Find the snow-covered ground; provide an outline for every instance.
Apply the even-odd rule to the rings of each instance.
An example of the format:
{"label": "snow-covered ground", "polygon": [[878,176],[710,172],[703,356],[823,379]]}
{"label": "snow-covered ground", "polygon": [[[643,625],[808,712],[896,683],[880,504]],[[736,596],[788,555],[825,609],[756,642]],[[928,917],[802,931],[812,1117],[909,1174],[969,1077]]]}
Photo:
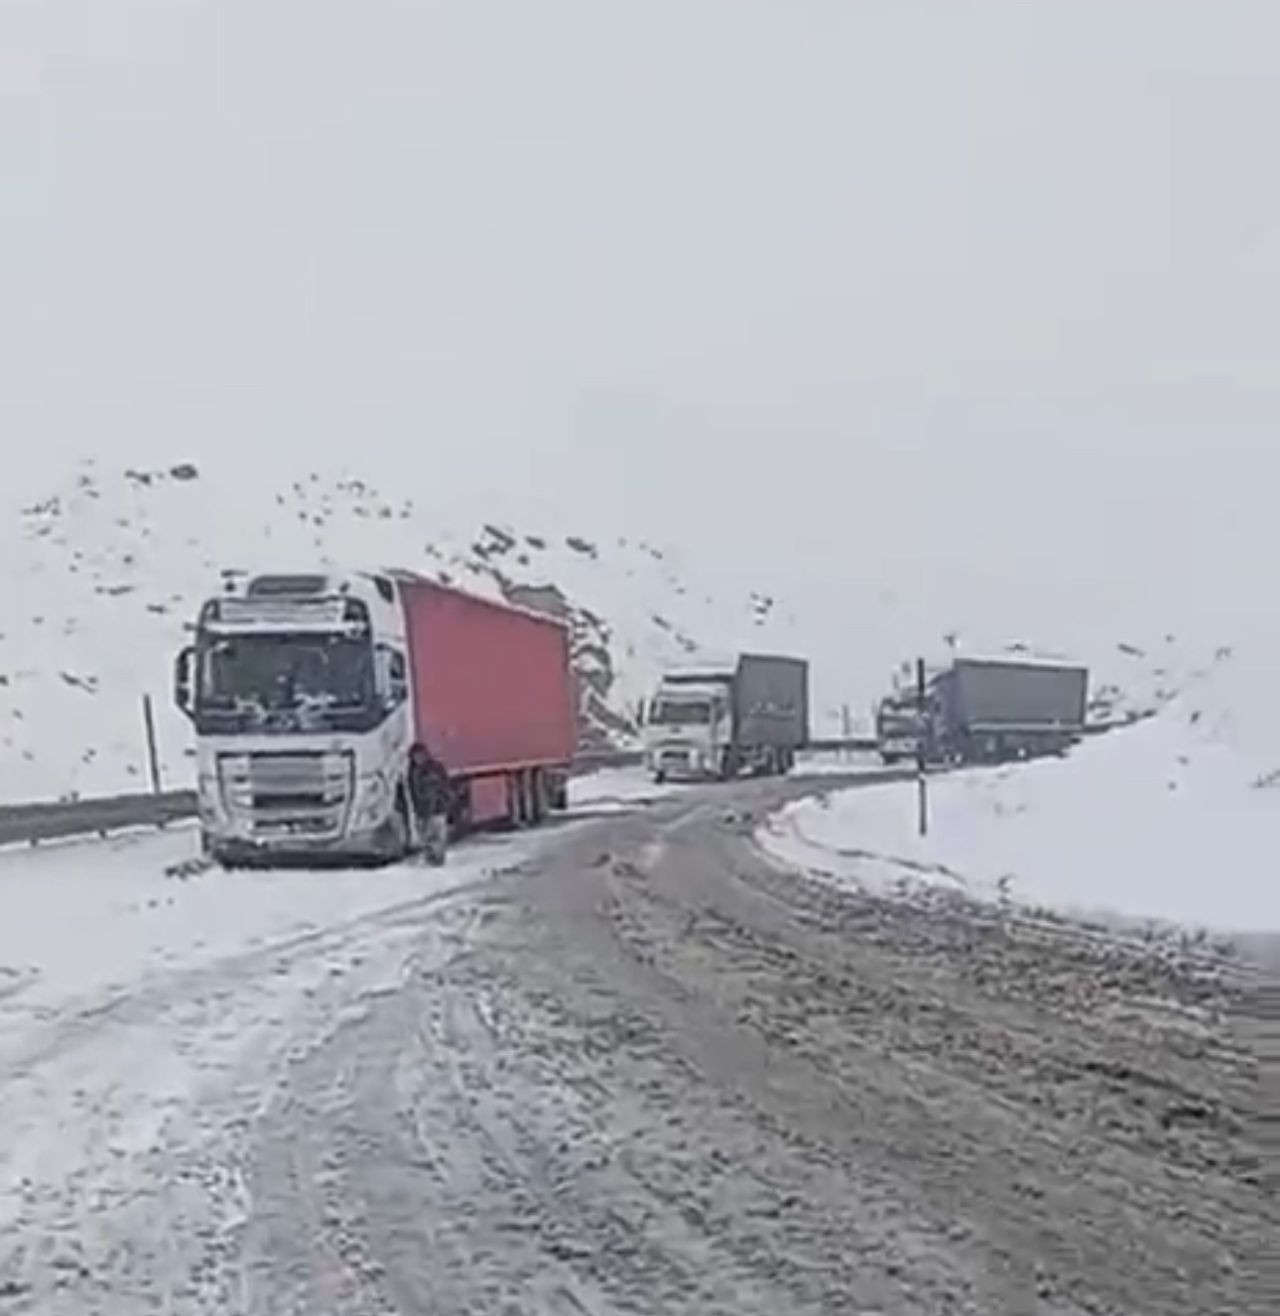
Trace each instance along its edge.
{"label": "snow-covered ground", "polygon": [[[201,1237],[216,1254],[220,1233],[244,1218],[245,1190],[230,1141],[238,1124],[220,1103],[229,1086],[251,1103],[266,1101],[278,1074],[301,1055],[299,1036],[314,1022],[364,1008],[450,949],[437,921],[451,910],[466,921],[469,900],[495,872],[527,858],[554,833],[478,839],[456,849],[442,869],[407,864],[378,871],[278,871],[227,873],[198,866],[194,829],[0,852],[0,1259],[0,1292],[23,1312],[63,1311],[59,1291],[96,1292],[93,1309],[118,1310],[151,1246],[168,1247],[154,1186],[167,1183],[180,1202],[196,1183],[217,1217],[180,1236]],[[183,1127],[184,1162],[163,1167],[154,1163],[160,1130]],[[108,1240],[121,1212],[138,1212],[124,1251]],[[236,1298],[222,1293],[205,1310],[236,1310]],[[207,1285],[222,1282],[205,1266]]]}
{"label": "snow-covered ground", "polygon": [[[109,839],[74,840],[33,848],[15,846],[0,851],[0,1054],[10,1025],[53,1012],[175,968],[190,971],[240,952],[261,951],[331,926],[466,887],[496,867],[515,863],[541,841],[538,834],[474,836],[452,850],[446,867],[437,869],[412,863],[371,870],[258,870],[240,873],[208,869],[199,859],[195,827],[183,825],[162,832],[140,831]],[[596,814],[603,805],[630,808],[666,793],[635,769],[606,771],[571,782],[570,814]]]}
{"label": "snow-covered ground", "polygon": [[182,827],[160,833],[137,833],[105,841],[71,842],[33,850],[15,848],[0,853],[0,1052],[26,1019],[48,1015],[178,968],[188,972],[240,952],[263,951],[329,927],[473,883],[496,864],[516,862],[531,839],[481,840],[456,849],[443,869],[407,864],[374,871],[258,871],[232,874],[199,866],[194,828]]}
{"label": "snow-covered ground", "polygon": [[570,784],[570,809],[581,809],[596,813],[607,811],[621,811],[670,796],[682,788],[674,783],[655,783],[644,770],[638,768],[606,769],[572,780]]}
{"label": "snow-covered ground", "polygon": [[1092,916],[1103,914],[1229,933],[1280,932],[1280,884],[1275,881],[1273,857],[1280,852],[1280,732],[1270,648],[1262,644],[1219,659],[1211,671],[1153,719],[1083,744],[1070,758],[997,769],[969,771],[930,781],[930,833],[918,837],[915,784],[905,783],[838,793],[790,805],[761,828],[760,841],[777,858],[832,879],[885,887],[905,880],[946,884],[974,895]]}

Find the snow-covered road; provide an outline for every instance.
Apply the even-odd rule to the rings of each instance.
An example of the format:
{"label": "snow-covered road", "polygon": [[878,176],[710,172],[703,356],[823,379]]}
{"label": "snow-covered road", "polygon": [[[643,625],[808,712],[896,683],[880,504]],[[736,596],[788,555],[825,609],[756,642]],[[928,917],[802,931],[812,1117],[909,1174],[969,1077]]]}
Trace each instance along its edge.
{"label": "snow-covered road", "polygon": [[469,845],[445,870],[405,867],[370,873],[191,873],[194,834],[186,831],[0,856],[0,982],[0,1289],[19,1310],[137,1312],[160,1310],[240,1311],[235,1279],[222,1266],[223,1240],[243,1219],[240,1137],[254,1114],[277,1097],[286,1073],[345,1013],[358,1012],[449,948],[433,931],[441,912],[478,893],[495,867],[515,863],[537,843],[527,838]]}
{"label": "snow-covered road", "polygon": [[770,1316],[871,1310],[903,1316],[1083,1316],[1084,1312],[1200,1316],[1209,1300],[1252,1316],[1249,1270],[1275,1226],[1274,1205],[1259,1188],[1247,1050],[1222,1022],[1232,993],[1220,975],[1135,949],[1052,939],[962,910],[850,892],[782,872],[752,845],[758,822],[818,783],[767,781],[654,793],[632,773],[576,784],[578,820],[534,835],[479,839],[456,849],[446,870],[229,874],[192,870],[189,831],[0,856],[0,1316],[411,1316],[431,1312],[477,1316]]}
{"label": "snow-covered road", "polygon": [[[499,872],[526,859],[564,827],[534,836],[473,838],[441,870],[410,864],[376,871],[278,871],[227,873],[206,869],[198,858],[194,828],[0,852],[0,1294],[7,1311],[128,1313],[174,1310],[243,1311],[238,1279],[223,1265],[226,1239],[244,1220],[241,1137],[320,1038],[450,956],[458,934],[445,932],[446,916],[481,908],[485,886]],[[579,816],[645,804],[654,791],[637,773],[606,772],[572,783],[573,810]]]}

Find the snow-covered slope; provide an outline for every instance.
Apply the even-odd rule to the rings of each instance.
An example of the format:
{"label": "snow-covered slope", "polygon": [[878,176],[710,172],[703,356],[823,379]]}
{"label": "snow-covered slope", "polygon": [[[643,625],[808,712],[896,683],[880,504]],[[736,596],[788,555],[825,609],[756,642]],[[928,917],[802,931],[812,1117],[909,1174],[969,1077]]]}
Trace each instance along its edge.
{"label": "snow-covered slope", "polygon": [[490,596],[504,596],[565,615],[573,627],[587,742],[625,738],[636,702],[660,666],[703,651],[786,644],[789,624],[767,595],[716,590],[664,548],[622,537],[607,540],[534,526],[487,525],[449,506],[446,490],[378,490],[357,479],[309,474],[283,489],[180,465],[154,470],[114,470],[88,463],[60,488],[22,509],[6,529],[0,629],[0,799],[14,800],[139,789],[146,779],[141,697],[151,694],[157,713],[162,766],[167,784],[189,781],[190,732],[170,703],[171,663],[200,600],[218,589],[222,571],[329,565],[408,567]]}
{"label": "snow-covered slope", "polygon": [[1275,881],[1273,856],[1280,852],[1280,704],[1275,695],[1275,645],[1260,641],[1220,654],[1209,670],[1151,719],[1084,744],[1070,759],[940,778],[931,785],[932,827],[926,840],[916,836],[914,788],[906,785],[860,791],[796,805],[772,820],[761,836],[768,848],[794,862],[848,880],[883,883],[908,878],[948,884],[982,897],[1009,899],[1079,912],[1105,912],[1232,932],[1280,932],[1280,885]]}

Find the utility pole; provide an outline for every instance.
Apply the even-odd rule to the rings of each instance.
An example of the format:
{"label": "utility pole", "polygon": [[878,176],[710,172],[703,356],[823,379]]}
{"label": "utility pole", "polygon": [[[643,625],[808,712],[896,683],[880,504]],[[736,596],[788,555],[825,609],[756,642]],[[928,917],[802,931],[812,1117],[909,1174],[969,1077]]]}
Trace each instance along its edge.
{"label": "utility pole", "polygon": [[929,827],[927,774],[926,769],[926,692],[925,663],[923,658],[918,658],[916,666],[917,746],[918,831],[921,837],[927,836]]}
{"label": "utility pole", "polygon": [[150,694],[144,694],[142,702],[148,764],[152,793],[159,794],[162,788],[157,748],[152,700]]}

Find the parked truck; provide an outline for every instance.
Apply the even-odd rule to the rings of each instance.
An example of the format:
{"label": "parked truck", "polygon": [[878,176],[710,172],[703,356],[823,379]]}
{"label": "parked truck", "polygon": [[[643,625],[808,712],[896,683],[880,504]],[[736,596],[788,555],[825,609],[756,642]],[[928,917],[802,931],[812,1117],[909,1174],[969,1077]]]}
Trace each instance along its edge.
{"label": "parked truck", "polygon": [[553,618],[479,598],[406,572],[354,572],[243,577],[201,607],[192,644],[177,656],[175,698],[196,729],[199,820],[208,854],[227,865],[276,858],[398,859],[415,845],[406,778],[411,748],[422,743],[449,774],[450,821],[456,829],[491,822],[531,825],[566,803],[568,771],[575,748],[576,708],[567,629]]}
{"label": "parked truck", "polygon": [[797,753],[808,741],[808,664],[800,659],[771,655],[744,654],[732,661],[666,672],[646,709],[645,748],[647,766],[655,780],[716,777],[727,780],[743,773],[769,775],[789,772]]}
{"label": "parked truck", "polygon": [[934,761],[970,763],[998,762],[1063,753],[1083,735],[1087,700],[1088,672],[1082,667],[1052,663],[996,660],[960,659],[933,677],[929,685],[926,724],[927,755]]}

